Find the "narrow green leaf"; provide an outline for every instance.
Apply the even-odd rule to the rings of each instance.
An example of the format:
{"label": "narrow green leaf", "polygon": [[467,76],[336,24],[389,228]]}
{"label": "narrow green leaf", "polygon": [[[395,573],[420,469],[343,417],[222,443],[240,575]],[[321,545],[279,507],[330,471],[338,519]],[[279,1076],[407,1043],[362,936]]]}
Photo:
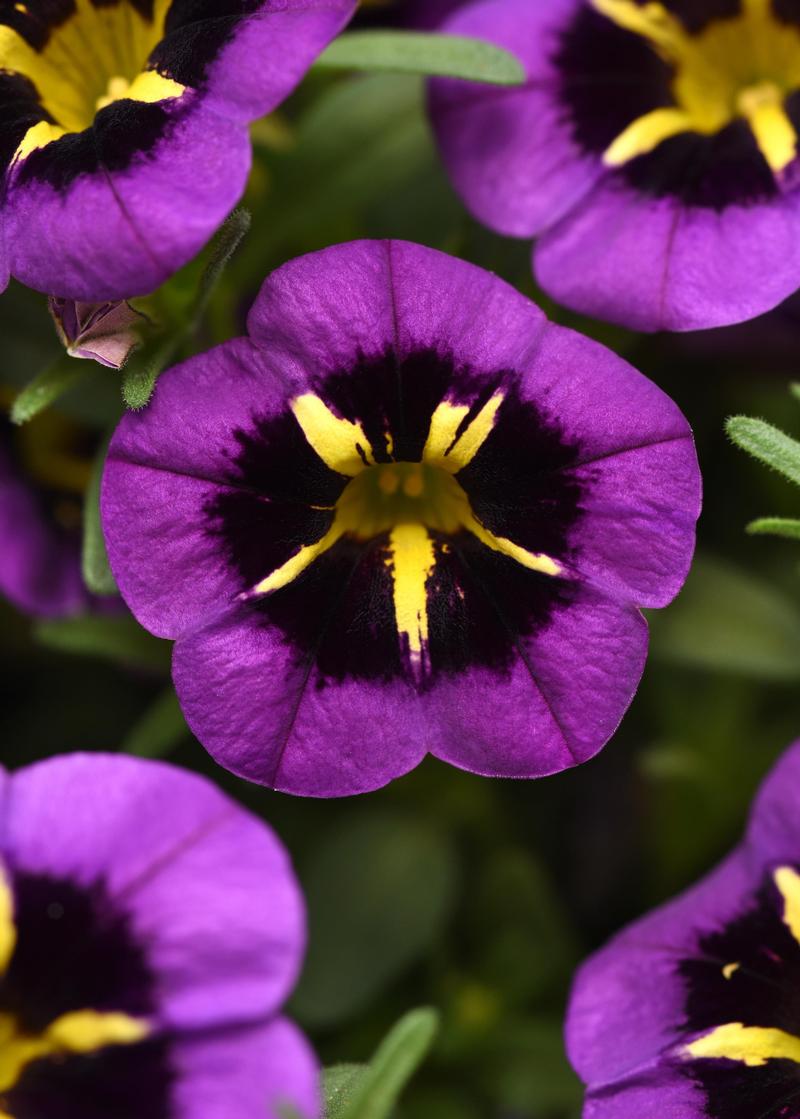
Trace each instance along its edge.
{"label": "narrow green leaf", "polygon": [[82,572],[84,581],[88,589],[93,593],[100,596],[111,596],[117,593],[117,586],[109,562],[101,526],[99,501],[101,480],[109,443],[107,438],[101,447],[95,459],[85,496],[82,550]]}
{"label": "narrow green leaf", "polygon": [[130,617],[85,616],[40,622],[34,629],[35,636],[41,644],[60,652],[111,660],[128,666],[164,672],[169,670],[171,649],[170,644],[151,636]]}
{"label": "narrow green leaf", "polygon": [[29,421],[95,370],[94,363],[61,355],[57,361],[39,374],[18,394],[12,406],[10,416],[13,423],[21,425]]}
{"label": "narrow green leaf", "polygon": [[210,259],[200,279],[197,290],[182,327],[175,328],[129,362],[122,370],[122,395],[127,408],[136,411],[143,409],[149,403],[159,376],[178,356],[183,345],[199,326],[212,295],[227,265],[252,223],[249,212],[241,208],[234,211],[219,229],[209,249]]}
{"label": "narrow green leaf", "polygon": [[352,1102],[354,1092],[368,1071],[368,1066],[364,1064],[339,1064],[325,1069],[323,1073],[323,1092],[325,1103],[325,1119],[343,1119]]}
{"label": "narrow green leaf", "polygon": [[796,484],[800,485],[800,443],[765,421],[745,416],[736,416],[728,419],[726,426],[727,433],[734,443],[757,459],[779,472]]}
{"label": "narrow green leaf", "polygon": [[421,75],[448,77],[504,86],[524,85],[526,74],[521,62],[511,53],[481,39],[435,33],[400,31],[354,31],[340,36],[325,50],[317,61],[316,66],[327,68],[398,72]]}
{"label": "narrow green leaf", "polygon": [[748,524],[746,532],[753,535],[774,535],[794,540],[800,540],[800,520],[796,519],[779,517],[763,517],[755,520]]}
{"label": "narrow green leaf", "polygon": [[697,556],[681,595],[668,610],[654,612],[650,617],[653,656],[690,667],[743,674],[755,679],[794,681],[800,678],[800,612],[796,602],[774,583],[723,561],[706,556]]}
{"label": "narrow green leaf", "polygon": [[439,1015],[433,1008],[421,1008],[407,1014],[397,1023],[380,1045],[366,1071],[356,1084],[349,1104],[341,1113],[341,1119],[389,1119],[404,1087],[427,1055],[439,1030]]}
{"label": "narrow green leaf", "polygon": [[122,392],[124,403],[129,410],[139,411],[148,404],[153,392],[157,379],[176,354],[183,337],[177,333],[143,351],[126,364],[122,371]]}
{"label": "narrow green leaf", "polygon": [[228,264],[251,226],[251,215],[245,208],[236,208],[217,231],[211,247],[211,256],[201,278],[193,308],[193,315],[190,330],[194,329],[199,325],[210,299]]}
{"label": "narrow green leaf", "polygon": [[146,758],[162,758],[171,754],[190,733],[188,729],[174,690],[171,685],[160,694],[129,733],[122,744],[122,750],[127,753]]}

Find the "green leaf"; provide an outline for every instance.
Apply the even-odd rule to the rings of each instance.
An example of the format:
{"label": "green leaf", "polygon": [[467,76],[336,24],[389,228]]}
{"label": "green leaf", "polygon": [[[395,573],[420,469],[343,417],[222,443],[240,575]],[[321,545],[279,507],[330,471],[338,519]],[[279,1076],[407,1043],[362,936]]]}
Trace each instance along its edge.
{"label": "green leaf", "polygon": [[800,540],[800,520],[791,518],[775,517],[763,517],[755,520],[748,524],[746,531],[752,535],[774,535],[794,540]]}
{"label": "green leaf", "polygon": [[456,875],[455,857],[449,836],[416,816],[369,809],[366,813],[345,821],[316,849],[303,875],[309,914],[310,942],[305,968],[292,1003],[294,1015],[310,1026],[325,1027],[352,1017],[426,952],[441,930],[454,902]]}
{"label": "green leaf", "polygon": [[800,382],[792,382],[789,386],[789,392],[796,400],[800,401]]}
{"label": "green leaf", "polygon": [[108,439],[104,441],[95,459],[85,496],[82,553],[82,573],[85,584],[92,593],[101,596],[112,596],[119,592],[109,564],[100,518],[100,486],[109,443]]}
{"label": "green leaf", "polygon": [[515,55],[481,39],[435,33],[403,31],[354,31],[339,36],[320,56],[315,65],[325,68],[386,71],[464,79],[471,81],[504,86],[516,86],[524,84],[526,76],[523,66]]}
{"label": "green leaf", "polygon": [[727,433],[734,443],[760,461],[782,474],[796,484],[800,485],[800,443],[765,421],[744,416],[736,416],[728,419],[726,426]]}
{"label": "green leaf", "polygon": [[339,1064],[325,1069],[323,1073],[323,1092],[325,1103],[325,1119],[344,1119],[352,1101],[354,1092],[367,1072],[368,1066],[364,1064]]}
{"label": "green leaf", "polygon": [[97,369],[94,363],[69,357],[62,354],[55,363],[36,376],[18,395],[12,405],[10,417],[14,424],[21,425],[29,421]]}
{"label": "green leaf", "polygon": [[157,380],[161,373],[171,362],[180,347],[183,336],[179,331],[165,340],[161,340],[145,348],[136,355],[122,368],[122,397],[127,408],[134,411],[142,410],[149,402]]}
{"label": "green leaf", "polygon": [[169,755],[190,734],[173,688],[171,685],[161,693],[129,733],[122,745],[122,750],[127,753],[146,758],[162,758]]}
{"label": "green leaf", "polygon": [[162,671],[169,671],[171,648],[170,644],[151,636],[130,617],[85,616],[39,622],[34,629],[34,635],[41,644],[60,652],[112,660],[132,667]]}
{"label": "green leaf", "polygon": [[202,275],[193,308],[193,313],[190,330],[195,330],[199,325],[209,302],[228,264],[251,226],[251,215],[245,208],[237,208],[230,215],[216,233],[211,246],[211,257]]}
{"label": "green leaf", "polygon": [[772,583],[726,563],[706,556],[697,558],[682,593],[670,608],[650,615],[653,655],[679,664],[743,674],[760,679],[791,681],[800,678],[800,611],[795,601]]}
{"label": "green leaf", "polygon": [[394,1027],[380,1045],[363,1075],[358,1078],[354,1086],[349,1104],[339,1112],[341,1119],[389,1119],[403,1089],[429,1052],[439,1028],[439,1014],[431,1008],[421,1008],[406,1014]]}
{"label": "green leaf", "polygon": [[122,370],[122,395],[127,408],[138,412],[149,403],[159,376],[176,359],[185,343],[201,324],[209,302],[231,258],[250,227],[251,221],[249,212],[241,208],[234,211],[218,230],[209,249],[210,258],[200,278],[193,300],[184,315],[184,325],[174,327],[133,358]]}

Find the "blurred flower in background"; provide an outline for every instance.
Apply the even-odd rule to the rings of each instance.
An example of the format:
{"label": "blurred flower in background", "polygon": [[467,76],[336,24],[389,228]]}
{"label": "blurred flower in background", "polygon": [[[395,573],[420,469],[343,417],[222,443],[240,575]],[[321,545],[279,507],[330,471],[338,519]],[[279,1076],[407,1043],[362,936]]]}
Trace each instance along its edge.
{"label": "blurred flower in background", "polygon": [[0,878],[0,1110],[19,1119],[55,1114],[112,1116],[116,1119],[192,1119],[212,1115],[241,1119],[281,1119],[290,1107],[307,1119],[319,1114],[317,1066],[304,1038],[279,1012],[297,977],[305,939],[303,902],[285,851],[270,830],[204,780],[163,764],[110,755],[69,755],[4,776]]}
{"label": "blurred flower in background", "polygon": [[752,0],[642,5],[631,0],[482,0],[459,9],[443,29],[486,39],[517,53],[527,69],[528,83],[523,89],[501,90],[439,79],[432,84],[431,109],[440,147],[454,183],[473,213],[494,230],[515,237],[539,237],[534,256],[537,281],[553,298],[575,310],[640,330],[691,330],[739,322],[765,312],[789,296],[800,284],[800,191],[798,187],[797,138],[800,125],[800,19],[795,5]]}
{"label": "blurred flower in background", "polygon": [[255,0],[208,3],[114,0],[110,3],[26,7],[21,3],[4,19],[0,53],[0,111],[4,117],[0,162],[5,176],[0,280],[6,284],[9,274],[42,292],[82,301],[118,300],[151,292],[197,253],[242,195],[251,165],[249,123],[276,107],[296,85],[320,51],[345,25],[355,9],[355,0]]}
{"label": "blurred flower in background", "polygon": [[141,623],[159,636],[178,638],[172,669],[187,722],[218,761],[243,776],[296,794],[333,796],[374,789],[417,765],[426,752],[484,775],[530,777],[552,773],[592,757],[615,730],[638,685],[646,654],[647,628],[637,606],[663,606],[676,595],[690,566],[701,485],[690,428],[679,410],[657,387],[604,347],[548,322],[538,307],[492,275],[446,255],[403,242],[359,242],[291,261],[267,280],[248,318],[249,338],[234,340],[163,375],[147,412],[125,416],[112,442],[103,483],[102,514],[111,565],[123,596]]}
{"label": "blurred flower in background", "polygon": [[796,994],[800,980],[800,829],[796,804],[800,785],[800,742],[790,748],[767,779],[756,800],[745,839],[719,867],[692,890],[624,930],[582,967],[575,982],[567,1022],[567,1042],[572,1061],[589,1088],[584,1115],[593,1119],[608,1119],[660,1112],[717,1119],[757,1115],[790,1115],[800,1090],[800,1002]]}

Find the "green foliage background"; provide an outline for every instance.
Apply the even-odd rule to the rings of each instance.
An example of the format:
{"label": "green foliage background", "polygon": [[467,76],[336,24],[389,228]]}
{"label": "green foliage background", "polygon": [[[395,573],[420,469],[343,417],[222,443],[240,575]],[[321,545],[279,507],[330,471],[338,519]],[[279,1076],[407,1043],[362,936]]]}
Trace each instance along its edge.
{"label": "green foliage background", "polygon": [[[731,412],[762,416],[790,432],[800,434],[800,403],[788,393],[800,331],[789,312],[740,328],[691,337],[642,337],[573,316],[550,304],[532,285],[529,245],[499,238],[472,222],[445,179],[426,122],[422,80],[396,73],[353,76],[317,68],[279,114],[254,126],[255,164],[247,199],[252,225],[189,338],[173,333],[195,308],[202,259],[171,281],[152,305],[176,353],[202,348],[240,332],[247,307],[267,272],[292,256],[353,237],[402,237],[434,246],[494,270],[544,305],[552,317],[601,339],[673,395],[694,426],[706,489],[697,560],[686,589],[673,606],[651,616],[652,648],[642,687],[617,736],[593,763],[537,783],[482,780],[429,759],[416,772],[371,796],[330,802],[294,799],[242,783],[218,768],[186,730],[169,683],[169,648],[123,617],[36,624],[2,604],[0,737],[4,763],[15,767],[61,751],[126,749],[204,772],[273,825],[288,844],[307,892],[310,917],[308,965],[291,1007],[328,1065],[365,1062],[398,1019],[417,1005],[438,1008],[442,1025],[427,1059],[402,1097],[397,1114],[405,1119],[565,1119],[580,1112],[581,1091],[563,1056],[562,1019],[572,973],[578,961],[621,925],[695,880],[738,839],[759,778],[800,729],[800,554],[792,541],[745,535],[745,524],[762,513],[798,516],[800,497],[788,482],[745,457],[725,436],[724,421]],[[0,302],[0,378],[16,389],[60,360],[43,297],[13,286]],[[77,381],[55,408],[102,438],[122,412],[121,375],[88,363],[72,365]],[[356,1081],[358,1069],[331,1072],[331,1117],[343,1115],[355,1092],[362,1119],[387,1114]]]}

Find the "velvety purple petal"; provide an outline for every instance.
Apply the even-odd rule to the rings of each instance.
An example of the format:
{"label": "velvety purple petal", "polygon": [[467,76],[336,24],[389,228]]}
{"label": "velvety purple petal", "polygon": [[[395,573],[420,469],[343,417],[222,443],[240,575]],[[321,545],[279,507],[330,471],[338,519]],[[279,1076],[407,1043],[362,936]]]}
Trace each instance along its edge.
{"label": "velvety purple petal", "polygon": [[180,639],[174,649],[173,678],[187,722],[216,760],[239,776],[288,792],[321,797],[348,795],[376,789],[415,767],[427,752],[420,704],[414,691],[403,680],[365,685],[363,681],[321,682],[316,665],[299,660],[276,629],[261,622],[257,614],[243,609]]}
{"label": "velvety purple petal", "polygon": [[315,1119],[320,1115],[319,1078],[317,1063],[305,1039],[293,1025],[284,1019],[276,1019],[266,1025],[234,1030],[194,1039],[181,1039],[169,1050],[178,1078],[172,1094],[175,1119],[272,1119],[284,1119],[289,1108],[301,1119]]}
{"label": "velvety purple petal", "polygon": [[135,935],[146,946],[148,962],[155,972],[162,1025],[171,1028],[195,1028],[245,1022],[273,1012],[284,1000],[296,980],[304,943],[304,916],[301,896],[284,849],[266,826],[219,792],[209,781],[170,766],[123,756],[81,754],[54,758],[19,772],[13,777],[4,820],[2,851],[14,868],[61,877],[87,885],[102,880],[112,898],[129,913]]}
{"label": "velvety purple petal", "polygon": [[[5,206],[6,234],[12,275],[29,286],[57,296],[90,301],[113,300],[149,293],[198,252],[241,197],[250,165],[250,144],[246,129],[218,115],[198,96],[189,92],[174,111],[168,130],[148,153],[138,154],[124,171],[83,173],[62,189],[21,174],[24,164],[11,174]],[[55,161],[58,147],[57,142],[44,151]]]}
{"label": "velvety purple petal", "polygon": [[588,589],[579,591],[569,605],[555,612],[549,624],[534,637],[520,642],[512,669],[504,674],[476,668],[455,679],[439,681],[431,700],[431,753],[466,770],[489,776],[528,778],[547,775],[580,763],[595,755],[616,730],[635,692],[643,669],[647,650],[647,626],[637,610],[619,606]]}
{"label": "velvety purple petal", "polygon": [[740,848],[697,886],[629,926],[583,964],[575,978],[566,1020],[567,1048],[572,1065],[592,1090],[646,1068],[687,1033],[684,1026],[686,994],[678,969],[679,962],[700,953],[699,940],[703,934],[716,929],[738,914],[744,901],[760,882],[759,874],[744,850]]}
{"label": "velvety purple petal", "polygon": [[247,123],[269,112],[284,100],[299,82],[318,55],[347,24],[356,10],[356,0],[265,0],[253,14],[243,19],[231,39],[222,49],[210,69],[204,88],[210,103],[221,113],[239,122]]}
{"label": "velvety purple petal", "polygon": [[709,208],[687,207],[675,198],[649,198],[636,193],[615,176],[605,179],[582,204],[543,234],[534,252],[536,279],[553,298],[577,311],[643,331],[666,330],[682,331],[725,325],[754,317],[776,306],[796,289],[800,278],[797,260],[800,253],[800,190],[793,190],[779,200],[752,206],[730,206],[719,212]]}
{"label": "velvety purple petal", "polygon": [[641,1119],[645,1116],[658,1115],[660,1119],[702,1119],[706,1114],[706,1102],[702,1090],[672,1062],[660,1062],[617,1084],[587,1092],[583,1110],[583,1119]]}
{"label": "velvety purple petal", "polygon": [[512,236],[531,236],[550,226],[582,199],[603,173],[601,161],[583,154],[571,138],[569,122],[557,100],[558,76],[553,61],[560,33],[580,4],[580,0],[549,0],[537,4],[527,0],[486,0],[463,7],[441,29],[486,40],[515,53],[525,68],[527,79],[525,87],[501,89],[453,80],[438,80],[431,82],[431,111],[438,142],[452,180],[472,213],[491,228]]}
{"label": "velvety purple petal", "polygon": [[275,271],[266,279],[248,317],[248,331],[253,341],[297,381],[351,368],[358,354],[376,355],[384,352],[395,342],[395,324],[388,242],[360,241],[329,248],[292,260]]}
{"label": "velvety purple petal", "polygon": [[787,749],[773,768],[762,785],[754,802],[747,834],[747,842],[754,858],[766,864],[787,862],[795,866],[800,860],[800,815],[798,811],[798,798],[800,794],[800,742],[796,742]]}
{"label": "velvety purple petal", "polygon": [[4,449],[0,445],[0,534],[3,544],[0,554],[0,593],[22,610],[35,616],[60,616],[76,612],[88,602],[88,596],[81,581],[79,543],[48,519],[35,492],[16,471]]}

